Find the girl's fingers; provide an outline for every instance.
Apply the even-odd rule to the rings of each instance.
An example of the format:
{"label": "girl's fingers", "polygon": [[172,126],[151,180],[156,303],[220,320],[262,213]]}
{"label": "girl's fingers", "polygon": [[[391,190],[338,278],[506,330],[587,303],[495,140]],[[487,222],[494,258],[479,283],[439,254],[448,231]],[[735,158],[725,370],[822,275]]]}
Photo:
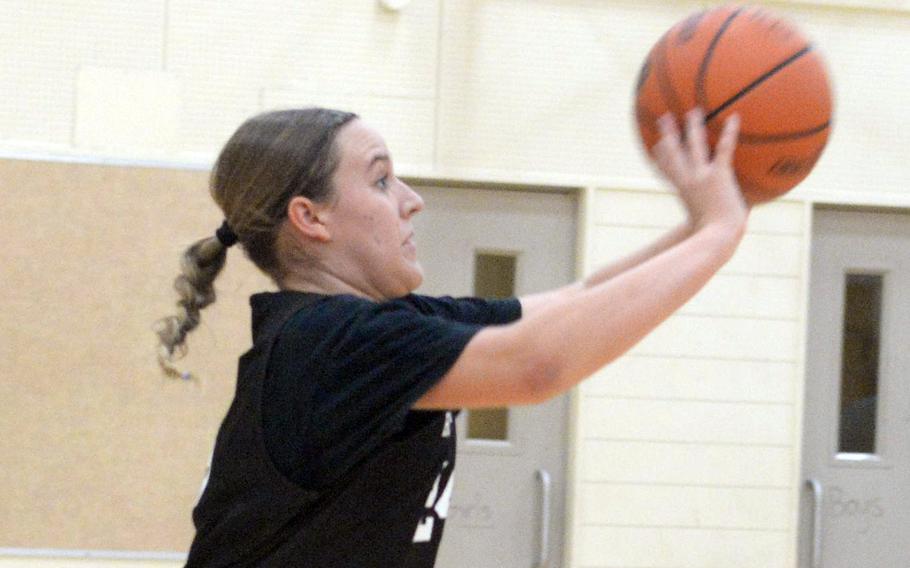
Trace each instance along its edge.
{"label": "girl's fingers", "polygon": [[655,155],[658,160],[658,164],[663,172],[675,182],[681,181],[681,177],[685,175],[686,167],[684,153],[680,140],[680,135],[674,117],[669,113],[660,117],[658,124],[661,135],[660,141],[655,147]]}
{"label": "girl's fingers", "polygon": [[738,137],[740,122],[740,118],[738,114],[732,114],[726,121],[719,140],[716,147],[715,161],[725,166],[732,164],[733,155],[735,150]]}
{"label": "girl's fingers", "polygon": [[709,158],[708,153],[706,135],[704,125],[704,115],[700,108],[694,108],[687,113],[686,120],[686,133],[688,149],[693,164],[700,165],[707,163]]}
{"label": "girl's fingers", "polygon": [[671,134],[678,138],[679,134],[675,118],[670,112],[666,112],[658,118],[658,127],[662,135],[663,134]]}
{"label": "girl's fingers", "polygon": [[679,156],[668,147],[668,144],[662,141],[655,146],[654,153],[659,170],[670,182],[677,186],[685,182],[685,172]]}

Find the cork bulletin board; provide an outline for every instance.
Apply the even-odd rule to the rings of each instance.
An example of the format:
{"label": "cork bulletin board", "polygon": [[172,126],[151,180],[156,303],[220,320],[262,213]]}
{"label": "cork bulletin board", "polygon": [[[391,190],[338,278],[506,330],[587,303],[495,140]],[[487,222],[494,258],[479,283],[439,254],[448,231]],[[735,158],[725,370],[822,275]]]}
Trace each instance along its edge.
{"label": "cork bulletin board", "polygon": [[156,364],[153,321],[172,312],[176,296],[171,287],[182,251],[194,240],[213,233],[222,216],[208,195],[206,171],[12,160],[0,160],[0,263],[4,288],[0,305],[0,548],[186,552],[193,536],[191,516],[206,470],[216,433],[233,395],[237,358],[250,343],[248,296],[274,286],[236,249],[230,250],[227,266],[215,285],[219,300],[202,312],[202,324],[189,338],[190,353],[181,366],[198,374],[198,383],[166,379]]}

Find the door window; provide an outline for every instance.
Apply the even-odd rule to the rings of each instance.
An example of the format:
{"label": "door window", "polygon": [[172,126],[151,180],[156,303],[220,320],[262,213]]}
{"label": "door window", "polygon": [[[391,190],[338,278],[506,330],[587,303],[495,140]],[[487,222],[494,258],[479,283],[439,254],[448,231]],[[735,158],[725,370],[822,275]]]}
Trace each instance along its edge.
{"label": "door window", "polygon": [[[516,255],[498,253],[476,252],[474,262],[474,296],[484,298],[508,298],[515,295],[515,287]],[[474,440],[489,440],[508,441],[509,408],[495,408],[493,409],[475,409],[467,412],[467,438]]]}
{"label": "door window", "polygon": [[846,274],[845,282],[844,320],[842,346],[838,450],[839,454],[876,454],[875,441],[878,391],[882,298],[884,277],[880,274]]}

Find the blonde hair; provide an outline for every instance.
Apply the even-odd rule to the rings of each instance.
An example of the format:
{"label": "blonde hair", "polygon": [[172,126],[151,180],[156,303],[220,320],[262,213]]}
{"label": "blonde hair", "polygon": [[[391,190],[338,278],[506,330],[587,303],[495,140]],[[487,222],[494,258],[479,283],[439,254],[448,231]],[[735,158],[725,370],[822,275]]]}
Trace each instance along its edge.
{"label": "blonde hair", "polygon": [[[278,249],[278,232],[287,217],[287,206],[292,197],[300,195],[321,203],[335,196],[331,180],[339,160],[335,139],[338,129],[358,116],[352,113],[322,108],[307,108],[267,112],[250,118],[239,127],[219,154],[209,180],[210,193],[221,210],[248,258],[279,286],[289,268],[286,257],[294,252]],[[216,301],[214,282],[226,262],[227,248],[215,235],[194,242],[181,256],[181,273],[173,283],[178,295],[178,313],[156,321],[155,329],[159,339],[158,361],[165,374],[174,378],[191,379],[192,374],[178,371],[174,361],[186,355],[186,335],[200,324],[200,310]]]}

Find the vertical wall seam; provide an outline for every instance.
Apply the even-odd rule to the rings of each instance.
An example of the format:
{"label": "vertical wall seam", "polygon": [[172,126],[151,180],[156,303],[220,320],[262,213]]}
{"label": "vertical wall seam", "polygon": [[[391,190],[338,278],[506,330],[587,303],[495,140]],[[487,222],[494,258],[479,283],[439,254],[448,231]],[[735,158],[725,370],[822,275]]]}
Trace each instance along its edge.
{"label": "vertical wall seam", "polygon": [[168,47],[169,16],[170,0],[163,0],[162,29],[162,50],[161,71],[167,71]]}
{"label": "vertical wall seam", "polygon": [[439,0],[437,19],[436,52],[435,87],[434,88],[434,116],[432,160],[431,169],[435,172],[439,170],[439,156],[441,113],[441,81],[443,62],[443,37],[445,0]]}
{"label": "vertical wall seam", "polygon": [[793,452],[794,485],[791,500],[793,508],[791,516],[792,524],[792,531],[790,535],[790,558],[793,565],[798,563],[799,557],[802,484],[805,405],[808,366],[807,357],[809,334],[808,328],[809,320],[809,303],[811,292],[811,253],[815,204],[812,199],[806,199],[803,203],[802,251],[802,276],[800,297],[799,318],[800,339],[795,380],[793,387],[793,418],[794,422],[793,433]]}

